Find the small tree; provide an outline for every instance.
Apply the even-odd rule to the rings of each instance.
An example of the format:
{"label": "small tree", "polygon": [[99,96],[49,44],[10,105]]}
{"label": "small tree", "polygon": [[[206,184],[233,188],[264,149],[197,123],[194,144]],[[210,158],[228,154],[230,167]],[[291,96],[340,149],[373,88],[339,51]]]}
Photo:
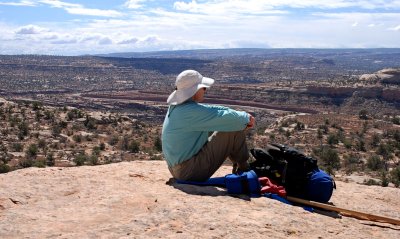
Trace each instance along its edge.
{"label": "small tree", "polygon": [[340,169],[340,159],[338,154],[337,151],[328,147],[322,147],[321,149],[316,151],[315,153],[318,155],[322,162],[322,167],[325,168],[328,173],[333,174],[334,170],[336,169],[336,170]]}
{"label": "small tree", "polygon": [[400,165],[399,165],[390,172],[390,181],[397,187],[399,187],[400,185]]}
{"label": "small tree", "polygon": [[384,167],[384,163],[380,158],[378,155],[371,155],[367,160],[367,167],[371,170],[375,171],[382,170]]}
{"label": "small tree", "polygon": [[157,151],[161,152],[159,151],[162,151],[162,142],[160,138],[160,137],[157,136],[154,142],[154,147]]}
{"label": "small tree", "polygon": [[328,138],[327,139],[327,143],[330,145],[335,145],[339,143],[339,139],[337,135],[335,134],[329,134]]}
{"label": "small tree", "polygon": [[27,158],[30,159],[34,158],[36,157],[38,152],[38,148],[36,144],[30,144],[25,153]]}
{"label": "small tree", "polygon": [[18,124],[19,133],[18,135],[20,139],[21,140],[28,135],[29,131],[29,129],[28,124],[24,121],[23,121]]}
{"label": "small tree", "polygon": [[359,111],[359,118],[363,120],[367,120],[368,118],[367,114],[368,116],[368,111],[364,109],[363,109]]}
{"label": "small tree", "polygon": [[380,144],[381,140],[380,136],[379,135],[375,133],[375,134],[372,135],[371,141],[371,145],[372,147],[376,147]]}
{"label": "small tree", "polygon": [[85,162],[88,161],[88,156],[86,154],[82,153],[78,154],[74,159],[75,160],[73,160],[76,165],[76,166],[80,166],[84,165]]}
{"label": "small tree", "polygon": [[46,165],[49,166],[54,166],[55,164],[55,160],[53,152],[51,152],[47,154],[46,159]]}
{"label": "small tree", "polygon": [[129,147],[129,151],[132,153],[138,153],[140,149],[139,146],[140,148],[140,143],[135,140],[132,140],[130,143]]}

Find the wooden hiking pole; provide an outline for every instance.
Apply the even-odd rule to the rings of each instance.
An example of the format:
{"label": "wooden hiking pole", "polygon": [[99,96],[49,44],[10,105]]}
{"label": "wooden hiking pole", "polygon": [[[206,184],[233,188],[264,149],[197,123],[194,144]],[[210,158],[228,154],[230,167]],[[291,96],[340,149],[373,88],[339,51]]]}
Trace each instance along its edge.
{"label": "wooden hiking pole", "polygon": [[331,205],[302,199],[294,197],[288,196],[287,195],[287,200],[293,202],[318,208],[332,211],[337,212],[345,216],[351,217],[359,219],[380,222],[388,223],[400,226],[400,220],[381,216],[355,211],[337,207]]}

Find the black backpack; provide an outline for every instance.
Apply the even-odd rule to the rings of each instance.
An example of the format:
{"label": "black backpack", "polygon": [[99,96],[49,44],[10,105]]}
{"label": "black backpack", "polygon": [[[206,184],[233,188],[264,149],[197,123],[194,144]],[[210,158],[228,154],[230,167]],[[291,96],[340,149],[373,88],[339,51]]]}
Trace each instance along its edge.
{"label": "black backpack", "polygon": [[290,196],[302,198],[308,198],[307,188],[310,179],[313,174],[319,171],[317,164],[317,160],[311,157],[306,156],[305,154],[294,148],[279,144],[270,144],[265,149],[255,148],[250,150],[251,153],[256,160],[250,163],[250,168],[260,177],[267,177],[272,180],[277,184],[285,187],[287,195]]}

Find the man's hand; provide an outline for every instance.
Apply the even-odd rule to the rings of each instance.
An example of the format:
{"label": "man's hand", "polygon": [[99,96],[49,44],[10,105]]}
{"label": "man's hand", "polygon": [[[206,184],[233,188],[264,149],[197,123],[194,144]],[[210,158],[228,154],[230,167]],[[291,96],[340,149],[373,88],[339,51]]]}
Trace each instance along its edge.
{"label": "man's hand", "polygon": [[250,113],[249,115],[249,119],[250,119],[248,124],[247,125],[245,129],[249,129],[254,127],[255,123],[255,119]]}

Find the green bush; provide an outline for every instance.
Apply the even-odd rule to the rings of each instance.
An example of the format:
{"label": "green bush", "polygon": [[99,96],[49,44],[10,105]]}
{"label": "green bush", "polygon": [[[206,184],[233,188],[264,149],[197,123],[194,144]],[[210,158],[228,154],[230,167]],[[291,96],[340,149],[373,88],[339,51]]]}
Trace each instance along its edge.
{"label": "green bush", "polygon": [[16,142],[12,144],[11,148],[16,152],[22,152],[23,150],[23,145],[20,143]]}
{"label": "green bush", "polygon": [[33,164],[32,165],[33,167],[44,168],[46,165],[46,161],[44,160],[33,160]]}
{"label": "green bush", "polygon": [[36,157],[38,152],[38,148],[36,144],[33,144],[29,145],[29,146],[26,151],[25,154],[27,158],[34,158]]}
{"label": "green bush", "polygon": [[375,186],[381,185],[379,182],[379,181],[372,179],[368,179],[370,180],[364,180],[364,184],[367,185],[371,186],[372,185],[377,185]]}
{"label": "green bush", "polygon": [[384,169],[384,163],[378,155],[371,155],[367,160],[367,167],[371,170],[376,171]]}
{"label": "green bush", "polygon": [[109,144],[113,146],[117,144],[119,141],[119,137],[116,135],[112,135],[108,142]]}
{"label": "green bush", "polygon": [[132,153],[138,153],[140,149],[139,146],[140,148],[140,143],[134,140],[133,139],[130,143],[129,147],[129,151]]}
{"label": "green bush", "polygon": [[89,158],[89,164],[95,166],[93,165],[97,165],[99,164],[99,160],[98,155],[94,154],[92,154]]}
{"label": "green bush", "polygon": [[390,177],[389,175],[390,182],[391,182],[397,187],[399,187],[400,185],[400,165],[399,165],[390,172]]}
{"label": "green bush", "polygon": [[25,168],[32,167],[33,165],[33,159],[31,158],[24,158],[26,159],[21,159],[18,164],[19,164],[20,167]]}
{"label": "green bush", "polygon": [[6,173],[10,171],[10,166],[6,164],[0,164],[0,175],[2,173]]}
{"label": "green bush", "polygon": [[335,170],[339,170],[341,166],[340,163],[340,159],[338,154],[337,151],[328,147],[322,147],[314,152],[315,155],[316,154],[322,162],[322,168],[324,168],[328,173],[333,174],[334,169]]}
{"label": "green bush", "polygon": [[335,134],[329,134],[328,138],[327,139],[327,143],[330,145],[335,145],[339,143],[339,139],[337,135]]}
{"label": "green bush", "polygon": [[368,118],[368,111],[364,109],[362,110],[360,110],[359,113],[359,118],[365,120],[369,119]]}
{"label": "green bush", "polygon": [[161,152],[162,150],[162,142],[160,138],[160,137],[157,136],[154,143],[154,147],[157,151]]}
{"label": "green bush", "polygon": [[54,154],[51,152],[47,155],[46,160],[46,165],[49,166],[53,166],[55,165],[55,161]]}
{"label": "green bush", "polygon": [[78,154],[74,159],[75,160],[73,160],[76,165],[76,166],[80,166],[84,165],[87,160],[88,162],[88,156],[86,154],[82,153]]}

